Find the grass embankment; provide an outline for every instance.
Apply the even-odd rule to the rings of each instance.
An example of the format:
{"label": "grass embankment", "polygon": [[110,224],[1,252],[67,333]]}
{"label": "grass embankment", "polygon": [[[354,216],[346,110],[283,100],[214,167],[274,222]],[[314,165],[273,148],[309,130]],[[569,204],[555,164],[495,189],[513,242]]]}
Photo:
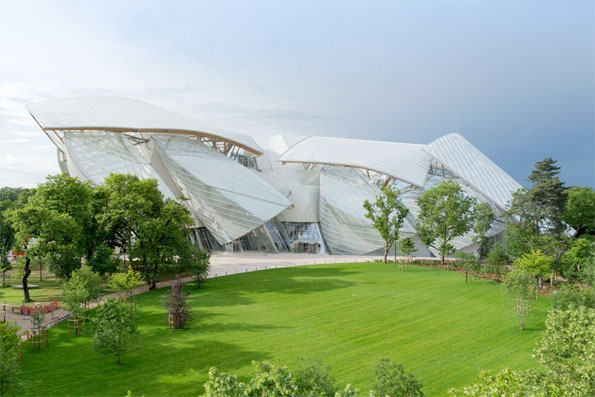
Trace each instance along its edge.
{"label": "grass embankment", "polygon": [[244,377],[251,373],[251,360],[266,360],[291,367],[298,356],[321,357],[343,387],[346,383],[367,391],[374,384],[373,367],[378,360],[385,357],[402,364],[420,380],[427,395],[444,395],[446,390],[473,382],[481,368],[498,369],[506,366],[519,370],[538,366],[530,354],[539,336],[550,301],[540,297],[524,332],[519,330],[497,283],[485,280],[474,280],[465,286],[464,275],[437,269],[410,266],[408,271],[402,273],[395,264],[362,263],[356,264],[322,265],[255,272],[209,280],[201,290],[187,285],[195,317],[188,329],[172,331],[167,326],[162,302],[169,289],[154,291],[136,297],[141,318],[137,348],[123,357],[123,365],[117,366],[113,357],[92,353],[89,327],[80,337],[67,336],[65,324],[51,330],[49,350],[24,354],[24,371],[31,395],[71,395],[124,396],[129,389],[136,395],[154,396],[173,395],[196,396],[202,392],[209,366]]}

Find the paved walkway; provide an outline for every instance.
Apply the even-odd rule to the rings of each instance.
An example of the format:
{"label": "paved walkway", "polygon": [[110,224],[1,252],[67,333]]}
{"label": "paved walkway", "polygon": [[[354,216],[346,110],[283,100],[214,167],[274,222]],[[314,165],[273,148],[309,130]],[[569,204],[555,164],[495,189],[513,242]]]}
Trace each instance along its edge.
{"label": "paved walkway", "polygon": [[[211,257],[211,268],[207,278],[212,278],[247,272],[306,265],[340,263],[369,262],[382,259],[382,256],[355,256],[300,254],[272,254],[249,252],[251,253],[214,253]],[[0,319],[5,318],[7,322],[11,322],[20,328],[20,333],[23,334],[31,329],[31,317],[17,313],[12,313],[9,307],[4,308],[0,307],[0,315]],[[46,314],[44,324],[49,327],[67,319],[70,314],[65,310],[59,309]],[[91,307],[95,307],[103,303],[106,299],[119,297],[116,293],[103,295],[99,302],[94,303]],[[132,290],[130,296],[137,295],[148,291],[149,287],[145,285]],[[156,284],[157,289],[172,286],[175,280],[167,280]],[[182,282],[186,283],[192,281],[193,277],[182,278]],[[434,261],[438,258],[414,258]],[[35,305],[34,302],[28,305]]]}

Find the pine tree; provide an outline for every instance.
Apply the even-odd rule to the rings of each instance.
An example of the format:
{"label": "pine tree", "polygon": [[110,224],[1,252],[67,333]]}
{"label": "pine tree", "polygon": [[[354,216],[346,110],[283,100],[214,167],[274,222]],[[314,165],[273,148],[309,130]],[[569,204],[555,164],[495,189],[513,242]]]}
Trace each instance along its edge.
{"label": "pine tree", "polygon": [[558,178],[560,167],[556,166],[556,161],[549,157],[541,161],[537,162],[534,169],[527,179],[534,184],[529,191],[529,199],[533,205],[536,222],[547,221],[547,225],[540,224],[539,226],[545,226],[558,233],[563,231],[564,226],[561,218],[565,207],[566,199],[566,189],[563,182]]}

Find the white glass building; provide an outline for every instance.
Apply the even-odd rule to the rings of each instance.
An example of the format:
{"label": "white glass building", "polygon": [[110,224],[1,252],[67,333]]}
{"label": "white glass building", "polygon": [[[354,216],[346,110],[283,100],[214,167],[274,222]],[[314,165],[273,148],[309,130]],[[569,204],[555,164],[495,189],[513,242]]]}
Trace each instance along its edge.
{"label": "white glass building", "polygon": [[[210,250],[321,253],[358,255],[381,253],[384,242],[365,216],[362,204],[365,199],[373,200],[383,187],[392,184],[402,192],[405,205],[411,210],[401,232],[415,240],[419,256],[437,254],[421,244],[416,237],[417,196],[446,178],[457,181],[469,195],[489,204],[498,217],[488,235],[497,238],[503,231],[502,212],[519,184],[460,135],[448,134],[428,144],[416,144],[324,137],[274,136],[262,149],[250,135],[207,126],[198,120],[142,102],[120,98],[90,97],[46,101],[28,106],[30,114],[57,147],[59,164],[62,171],[98,185],[111,173],[128,173],[157,180],[165,198],[186,198],[183,202],[195,217],[192,239],[202,247]],[[471,234],[457,238],[454,244],[457,249],[474,250]]]}

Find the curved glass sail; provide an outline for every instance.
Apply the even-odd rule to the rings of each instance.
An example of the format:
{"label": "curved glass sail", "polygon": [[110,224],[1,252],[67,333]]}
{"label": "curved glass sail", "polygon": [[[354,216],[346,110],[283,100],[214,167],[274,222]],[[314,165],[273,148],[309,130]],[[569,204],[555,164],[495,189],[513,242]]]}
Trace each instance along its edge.
{"label": "curved glass sail", "polygon": [[195,213],[221,245],[228,243],[259,227],[291,205],[288,199],[270,185],[254,171],[242,166],[224,155],[210,148],[198,140],[184,136],[168,134],[170,135],[153,135],[152,140],[156,143],[156,147],[172,177],[189,201]]}
{"label": "curved glass sail", "polygon": [[85,178],[95,184],[100,184],[112,173],[125,173],[138,176],[140,178],[153,178],[158,181],[159,187],[165,198],[174,198],[173,194],[150,164],[150,151],[123,134],[119,133],[88,131],[65,131],[65,137],[68,155]]}
{"label": "curved glass sail", "polygon": [[364,172],[358,169],[339,167],[322,167],[320,177],[320,226],[330,251],[334,254],[361,255],[383,248],[384,242],[377,231],[366,217],[363,203],[366,199],[373,201],[380,192],[380,188],[367,179]]}

